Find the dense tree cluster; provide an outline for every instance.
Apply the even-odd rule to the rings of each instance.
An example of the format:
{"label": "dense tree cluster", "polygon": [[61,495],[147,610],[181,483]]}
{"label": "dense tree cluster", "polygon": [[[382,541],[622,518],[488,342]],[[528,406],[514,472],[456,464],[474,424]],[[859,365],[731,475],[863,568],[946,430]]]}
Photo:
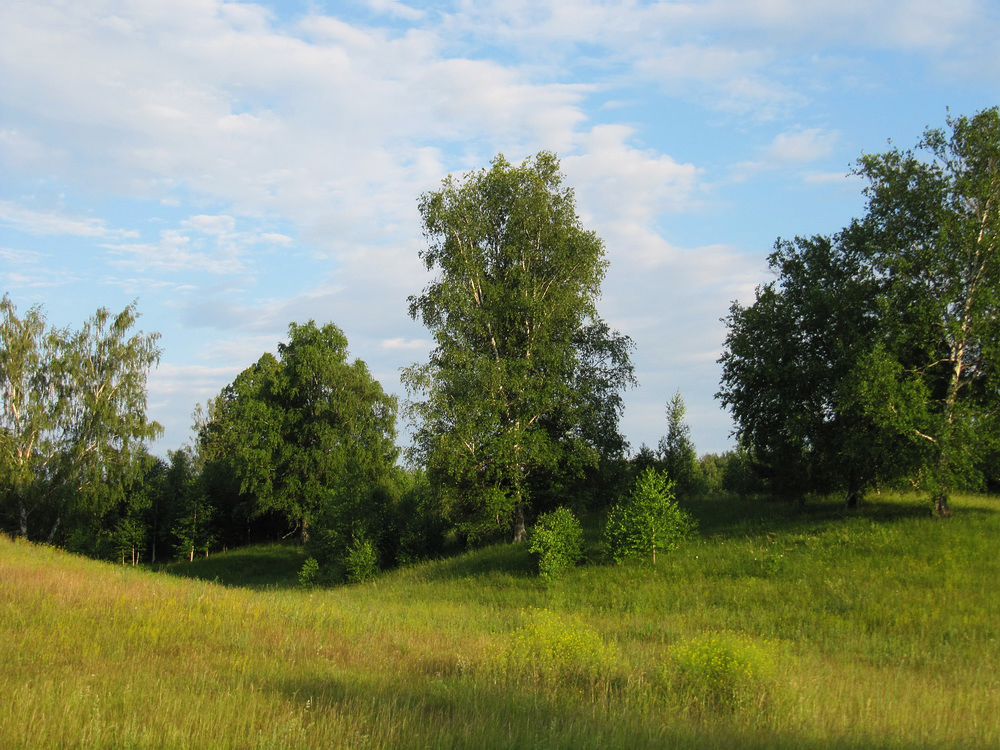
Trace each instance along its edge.
{"label": "dense tree cluster", "polygon": [[361,360],[348,361],[346,336],[333,323],[320,327],[311,321],[305,325],[290,324],[288,341],[278,345],[278,359],[267,353],[240,375],[209,405],[209,416],[199,433],[199,454],[206,464],[235,478],[242,494],[252,498],[253,514],[277,513],[298,529],[302,543],[309,544],[314,527],[321,537],[316,541],[333,561],[341,561],[351,545],[371,544],[385,548],[388,529],[386,514],[394,492],[397,450],[395,443],[396,401],[386,394]]}
{"label": "dense tree cluster", "polygon": [[21,536],[63,543],[81,523],[104,516],[126,498],[127,490],[142,465],[144,441],[158,434],[161,427],[146,419],[146,377],[150,366],[159,360],[158,335],[131,332],[139,316],[134,303],[115,316],[105,309],[99,309],[78,331],[50,327],[40,309],[34,307],[21,317],[7,294],[0,301],[0,391],[4,397],[0,417],[0,512],[5,526]]}
{"label": "dense tree cluster", "polygon": [[929,128],[916,151],[893,150],[860,158],[855,173],[867,180],[867,213],[837,235],[779,242],[769,261],[778,279],[760,289],[753,306],[734,305],[730,313],[720,397],[736,417],[739,438],[774,488],[795,491],[844,489],[851,504],[876,484],[904,479],[931,493],[938,514],[948,515],[948,494],[958,486],[978,486],[999,442],[997,418],[1000,329],[1000,249],[997,245],[1000,201],[1000,112],[995,107],[971,117],[949,118],[950,131]]}
{"label": "dense tree cluster", "polygon": [[735,417],[740,448],[730,454],[697,456],[679,391],[666,405],[665,434],[654,450],[644,445],[631,458],[618,428],[623,390],[634,383],[630,339],[610,329],[596,311],[607,262],[602,241],[581,225],[555,156],[545,151],[517,166],[498,156],[489,166],[421,196],[419,206],[428,243],[420,258],[435,277],[410,303],[410,315],[426,324],[435,342],[428,361],[403,368],[414,432],[409,468],[400,467],[396,436],[397,405],[359,359],[349,359],[347,338],[335,324],[291,323],[286,340],[249,366],[196,414],[196,443],[157,459],[145,447],[161,428],[146,418],[146,376],[159,357],[158,335],[133,331],[138,317],[135,303],[117,315],[99,309],[78,331],[51,328],[37,307],[20,317],[7,295],[0,301],[0,529],[124,563],[200,556],[218,548],[295,535],[310,554],[301,581],[364,580],[383,568],[441,553],[449,545],[526,537],[544,575],[554,578],[582,557],[581,514],[607,510],[606,543],[612,559],[655,557],[695,528],[676,501],[712,494],[843,492],[854,505],[873,487],[906,481],[931,493],[937,513],[947,516],[950,491],[994,479],[1000,453],[1000,253],[997,246],[1000,181],[1000,112],[995,108],[928,130],[916,150],[862,156],[855,171],[868,182],[866,213],[836,235],[778,240],[769,260],[776,279],[758,289],[754,304],[730,309],[719,397]]}

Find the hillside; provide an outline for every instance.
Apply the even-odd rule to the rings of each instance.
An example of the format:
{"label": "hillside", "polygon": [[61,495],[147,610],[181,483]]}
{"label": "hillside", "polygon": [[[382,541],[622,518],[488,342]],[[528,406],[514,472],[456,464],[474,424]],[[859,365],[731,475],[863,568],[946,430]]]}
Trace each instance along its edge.
{"label": "hillside", "polygon": [[[186,572],[218,583],[104,564],[0,537],[0,721],[0,747],[414,747],[795,747],[986,748],[1000,745],[1000,505],[995,498],[958,497],[953,520],[935,520],[911,498],[883,498],[851,513],[821,502],[803,509],[771,504],[691,504],[703,533],[652,568],[584,565],[556,584],[545,585],[532,575],[524,547],[496,547],[396,571],[368,585],[306,592],[289,587],[295,548],[247,550],[194,563]],[[711,692],[720,662],[731,655],[753,678],[734,693]],[[268,588],[262,560],[277,570]],[[708,660],[681,659],[701,648]],[[233,578],[257,565],[250,580]]]}

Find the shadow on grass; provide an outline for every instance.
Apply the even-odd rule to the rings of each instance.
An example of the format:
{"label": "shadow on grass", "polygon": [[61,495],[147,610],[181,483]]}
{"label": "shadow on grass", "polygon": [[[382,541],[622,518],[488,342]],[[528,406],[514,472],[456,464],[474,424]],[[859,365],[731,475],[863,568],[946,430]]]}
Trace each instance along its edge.
{"label": "shadow on grass", "polygon": [[[700,533],[707,536],[740,537],[789,532],[807,533],[827,528],[833,523],[854,519],[866,519],[879,523],[891,523],[931,517],[930,505],[917,495],[881,497],[873,494],[856,508],[847,508],[841,498],[833,497],[812,498],[805,502],[769,497],[735,498],[694,498],[681,501],[681,506],[698,520]],[[992,512],[981,507],[962,508],[961,513]]]}
{"label": "shadow on grass", "polygon": [[[771,497],[738,498],[734,497],[704,497],[681,500],[680,506],[698,520],[699,536],[743,539],[790,533],[808,534],[822,532],[837,524],[863,518],[883,525],[918,519],[931,519],[930,505],[919,495],[871,495],[859,508],[846,508],[842,499],[835,497],[810,498],[806,503]],[[536,563],[525,544],[500,543],[488,547],[455,553],[426,565],[421,578],[436,581],[502,575],[518,578],[531,578],[537,575]],[[580,517],[584,528],[584,560],[591,564],[608,564],[603,533],[607,510],[590,512]],[[975,515],[996,513],[1000,506],[994,509],[977,505],[961,507],[955,515]]]}
{"label": "shadow on grass", "polygon": [[440,559],[429,565],[424,572],[424,579],[437,581],[486,576],[501,575],[516,577],[534,577],[537,573],[536,565],[528,550],[527,543],[501,543],[478,549],[463,552]]}
{"label": "shadow on grass", "polygon": [[693,720],[639,698],[638,702],[624,693],[590,701],[567,689],[565,695],[548,695],[530,686],[508,690],[476,684],[473,680],[459,676],[440,678],[402,671],[393,681],[376,675],[306,675],[270,683],[270,689],[292,705],[309,711],[315,730],[327,712],[339,720],[349,717],[371,746],[402,748],[450,747],[503,748],[614,748],[667,747],[679,750],[710,747],[749,750],[858,750],[875,746],[887,750],[927,750],[941,745],[911,740],[902,741],[856,733],[853,737],[818,738],[764,725],[752,725],[726,713]]}
{"label": "shadow on grass", "polygon": [[197,558],[192,562],[185,561],[170,563],[158,568],[158,572],[180,577],[214,582],[226,586],[256,589],[285,589],[298,587],[298,573],[305,559],[305,555],[298,543],[256,545],[215,554],[206,558]]}

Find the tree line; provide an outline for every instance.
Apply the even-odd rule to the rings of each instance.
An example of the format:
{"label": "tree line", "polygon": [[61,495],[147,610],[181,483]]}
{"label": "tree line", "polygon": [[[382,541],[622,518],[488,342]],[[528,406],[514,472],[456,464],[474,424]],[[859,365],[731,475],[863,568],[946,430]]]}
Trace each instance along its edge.
{"label": "tree line", "polygon": [[[625,389],[635,384],[631,338],[611,329],[596,310],[607,263],[602,239],[582,226],[555,156],[545,151],[517,166],[498,156],[489,167],[445,182],[418,201],[427,244],[420,256],[433,278],[410,302],[409,314],[427,327],[435,342],[427,361],[403,369],[408,398],[402,407],[348,351],[347,337],[335,324],[292,323],[276,355],[265,353],[198,412],[193,445],[156,459],[144,447],[160,430],[145,417],[145,375],[160,355],[156,334],[132,333],[138,315],[134,303],[116,317],[102,309],[78,331],[49,329],[37,307],[20,318],[7,296],[0,307],[3,489],[0,521],[9,532],[124,561],[193,556],[259,539],[295,535],[310,549],[310,576],[361,579],[378,569],[443,552],[447,546],[522,539],[538,518],[547,535],[572,527],[565,514],[615,509],[612,518],[632,518],[647,499],[725,491],[789,494],[842,491],[852,505],[872,488],[905,482],[929,493],[939,514],[948,514],[948,493],[995,477],[999,265],[996,244],[1000,118],[996,108],[949,120],[950,131],[928,129],[917,150],[862,156],[855,173],[867,180],[867,213],[835,236],[779,240],[769,261],[777,279],[759,288],[754,303],[729,310],[719,398],[734,416],[739,447],[728,455],[697,457],[678,392],[666,405],[666,434],[655,449],[643,446],[632,456],[618,426]],[[397,420],[403,415],[413,424],[413,442],[404,456],[397,447]]]}

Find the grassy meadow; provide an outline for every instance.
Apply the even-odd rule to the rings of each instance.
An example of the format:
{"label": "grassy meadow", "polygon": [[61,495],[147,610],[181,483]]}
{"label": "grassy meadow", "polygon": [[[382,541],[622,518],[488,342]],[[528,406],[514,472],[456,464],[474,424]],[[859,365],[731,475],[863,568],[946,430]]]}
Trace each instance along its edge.
{"label": "grassy meadow", "polygon": [[367,584],[305,591],[295,585],[302,551],[281,545],[240,550],[155,571],[108,565],[0,536],[0,748],[77,747],[110,748],[638,748],[997,748],[1000,739],[1000,498],[955,497],[953,519],[936,521],[919,499],[881,496],[854,512],[822,499],[803,507],[764,502],[697,501],[687,504],[702,532],[651,567],[603,565],[596,522],[590,536],[590,561],[551,585],[536,578],[525,546],[499,546],[397,570]]}

